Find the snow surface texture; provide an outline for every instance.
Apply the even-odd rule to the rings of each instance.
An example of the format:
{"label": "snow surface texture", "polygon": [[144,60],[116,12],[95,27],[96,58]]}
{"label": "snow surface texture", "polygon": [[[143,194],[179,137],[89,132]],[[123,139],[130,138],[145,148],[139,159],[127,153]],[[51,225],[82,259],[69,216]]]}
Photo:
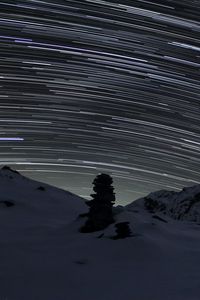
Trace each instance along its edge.
{"label": "snow surface texture", "polygon": [[158,201],[153,203],[153,209],[146,208],[145,199],[140,199],[125,207],[118,207],[114,209],[116,222],[129,221],[133,236],[129,238],[117,240],[110,239],[115,235],[115,224],[110,225],[106,230],[87,234],[78,231],[81,225],[85,222],[85,218],[78,218],[79,214],[87,212],[88,208],[83,199],[75,195],[48,185],[31,180],[5,167],[0,173],[0,300],[113,300],[200,300],[200,228],[199,223],[200,207],[197,199],[200,192],[200,185],[185,189],[179,193],[164,191],[152,193],[146,197]]}

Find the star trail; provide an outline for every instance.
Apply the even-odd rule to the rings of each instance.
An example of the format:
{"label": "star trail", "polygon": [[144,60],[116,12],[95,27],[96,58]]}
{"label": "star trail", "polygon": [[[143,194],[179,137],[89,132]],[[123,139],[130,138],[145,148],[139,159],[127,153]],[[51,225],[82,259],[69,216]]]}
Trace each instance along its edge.
{"label": "star trail", "polygon": [[92,181],[99,172],[109,173],[113,178],[118,204],[125,204],[158,189],[180,190],[184,186],[200,183],[200,86],[199,82],[200,68],[200,0],[117,0],[113,1],[91,0],[52,0],[48,1],[32,0],[0,1],[0,165],[9,165],[26,176],[58,186],[89,199],[92,191]]}

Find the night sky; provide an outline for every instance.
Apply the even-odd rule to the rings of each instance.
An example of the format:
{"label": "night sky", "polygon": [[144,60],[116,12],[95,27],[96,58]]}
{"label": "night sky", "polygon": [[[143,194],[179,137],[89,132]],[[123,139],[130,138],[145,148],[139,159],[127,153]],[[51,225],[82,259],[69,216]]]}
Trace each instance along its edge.
{"label": "night sky", "polygon": [[88,199],[92,189],[92,181],[99,172],[108,173],[113,177],[117,203],[125,204],[158,189],[179,190],[184,186],[194,185],[200,182],[200,41],[200,0],[116,0],[110,1],[94,0],[74,1],[62,0],[39,1],[33,0],[0,1],[0,165],[9,165],[26,176],[63,188]]}

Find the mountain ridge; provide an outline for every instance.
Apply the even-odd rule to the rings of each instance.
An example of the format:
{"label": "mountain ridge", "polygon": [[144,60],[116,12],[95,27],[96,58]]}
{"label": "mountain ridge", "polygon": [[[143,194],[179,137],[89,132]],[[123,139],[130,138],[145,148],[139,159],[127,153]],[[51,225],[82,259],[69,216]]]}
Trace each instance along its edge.
{"label": "mountain ridge", "polygon": [[[168,216],[176,220],[182,220],[196,222],[200,222],[200,184],[188,187],[184,187],[180,192],[174,191],[164,190],[164,189],[153,192],[144,197],[137,199],[125,206],[119,205],[114,207],[113,210],[115,215],[120,213],[126,210],[129,211],[133,211],[139,208],[146,211],[163,215]],[[17,195],[17,189],[22,189],[26,186],[32,189],[43,192],[47,192],[50,201],[54,192],[56,191],[56,196],[59,192],[62,197],[66,198],[71,197],[75,199],[81,199],[85,204],[87,200],[77,195],[70,192],[53,186],[39,181],[33,180],[21,174],[17,171],[6,165],[0,169],[0,194],[4,192],[5,195],[5,189],[2,190],[2,184],[7,187],[6,193],[10,194],[9,193],[9,189],[7,185],[15,183],[15,190]],[[5,199],[5,201],[9,201],[9,199]]]}
{"label": "mountain ridge", "polygon": [[129,211],[136,209],[138,207],[145,209],[151,213],[159,213],[163,215],[167,215],[176,220],[182,220],[196,222],[200,223],[200,184],[188,187],[184,187],[181,191],[178,192],[165,190],[161,190],[153,192],[142,198],[136,200],[126,206]]}

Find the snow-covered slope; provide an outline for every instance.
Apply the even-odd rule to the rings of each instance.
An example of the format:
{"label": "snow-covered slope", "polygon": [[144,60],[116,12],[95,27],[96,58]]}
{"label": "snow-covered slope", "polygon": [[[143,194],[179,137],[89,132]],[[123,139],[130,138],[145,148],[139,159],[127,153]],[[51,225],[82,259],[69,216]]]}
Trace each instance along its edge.
{"label": "snow-covered slope", "polygon": [[[111,239],[115,234],[115,223],[105,230],[88,234],[79,232],[79,228],[84,222],[84,218],[78,218],[78,214],[86,212],[88,208],[80,197],[45,184],[30,180],[4,167],[0,172],[0,214],[0,299],[5,300],[99,300],[152,300],[199,300],[200,290],[199,280],[200,276],[199,264],[200,260],[200,226],[196,223],[174,219],[168,212],[173,205],[173,199],[178,199],[176,205],[186,198],[172,192],[161,191],[153,194],[160,204],[165,204],[165,210],[157,208],[157,212],[152,213],[144,207],[144,199],[138,200],[126,207],[119,207],[114,209],[116,222],[129,221],[133,235],[129,238],[116,240]],[[197,194],[198,187],[194,187],[183,192],[188,199]],[[159,218],[155,218],[156,214]]]}
{"label": "snow-covered slope", "polygon": [[67,224],[73,221],[77,218],[78,214],[86,212],[88,210],[83,199],[71,193],[43,183],[32,180],[23,176],[19,173],[6,166],[0,170],[0,231],[16,232],[18,228],[27,230],[30,228],[37,228],[39,229],[44,226],[55,227],[62,224]]}
{"label": "snow-covered slope", "polygon": [[192,221],[195,222],[200,223],[200,185],[196,185],[194,186],[185,188],[184,187],[182,191],[178,192],[162,190],[151,193],[146,197],[133,202],[125,207],[129,210],[135,210],[137,206],[142,209],[146,209],[152,213],[158,213],[164,215],[166,215],[178,220]]}

